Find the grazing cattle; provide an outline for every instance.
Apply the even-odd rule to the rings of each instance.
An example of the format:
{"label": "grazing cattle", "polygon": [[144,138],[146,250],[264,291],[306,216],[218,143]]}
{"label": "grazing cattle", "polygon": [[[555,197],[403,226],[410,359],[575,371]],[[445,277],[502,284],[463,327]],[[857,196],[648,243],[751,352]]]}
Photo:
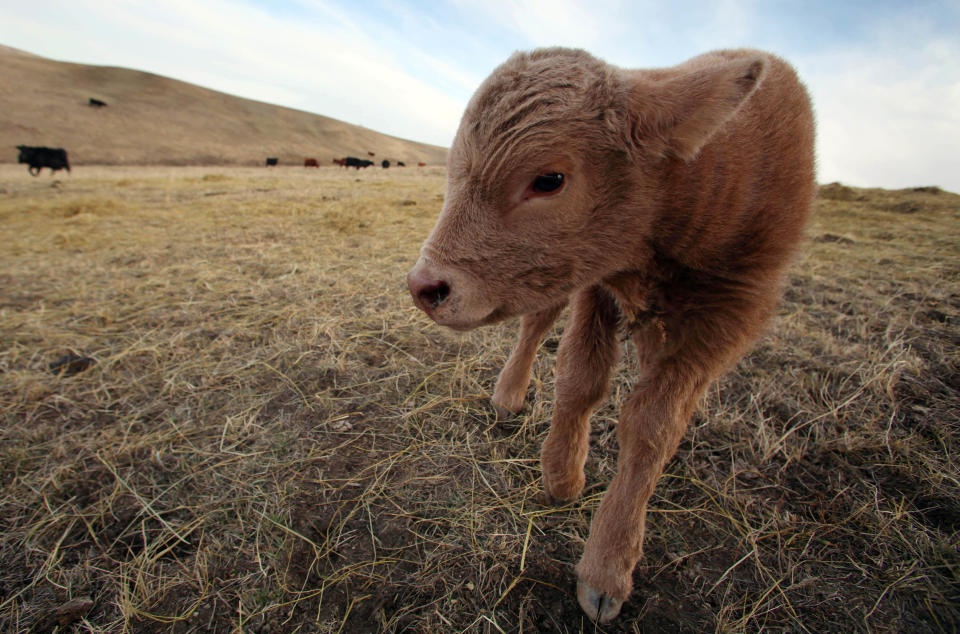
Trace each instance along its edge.
{"label": "grazing cattle", "polygon": [[390,161],[385,159],[381,162],[382,169],[386,169],[390,167]]}
{"label": "grazing cattle", "polygon": [[370,166],[374,164],[371,160],[361,159],[354,157],[347,157],[344,159],[344,167],[353,167],[358,170],[361,168],[365,168]]}
{"label": "grazing cattle", "polygon": [[343,167],[346,167],[346,159],[344,158],[334,158],[332,161],[333,163]]}
{"label": "grazing cattle", "polygon": [[641,555],[647,505],[662,470],[674,454],[698,402],[712,381],[749,349],[776,308],[787,267],[800,242],[815,191],[813,118],[807,93],[789,64],[763,51],[737,50],[708,53],[671,68],[627,71],[607,64],[583,51],[555,48],[515,54],[481,85],[467,107],[449,153],[447,193],[440,216],[407,280],[415,304],[439,324],[463,331],[523,314],[520,338],[495,387],[493,402],[500,410],[520,410],[538,343],[568,300],[572,310],[559,347],[553,421],[541,451],[543,484],[548,501],[565,502],[581,493],[590,434],[589,415],[607,391],[622,332],[632,336],[640,361],[640,377],[620,411],[618,471],[596,512],[577,571],[579,604],[590,618],[604,622],[614,618],[632,589],[632,572]]}
{"label": "grazing cattle", "polygon": [[266,166],[277,166],[278,164],[278,158],[276,157],[269,157],[267,158],[266,159]]}
{"label": "grazing cattle", "polygon": [[405,167],[405,163],[401,161],[398,161],[397,164],[398,167]]}
{"label": "grazing cattle", "polygon": [[373,157],[375,156],[375,153],[373,152],[369,152],[369,151],[367,152],[368,156]]}
{"label": "grazing cattle", "polygon": [[418,162],[418,167],[422,167],[426,166],[426,163],[424,162]]}
{"label": "grazing cattle", "polygon": [[305,158],[304,161],[304,166],[307,167],[313,167],[317,168],[320,166],[315,158]]}
{"label": "grazing cattle", "polygon": [[18,163],[24,163],[28,164],[28,171],[34,176],[38,176],[43,167],[47,167],[51,169],[51,175],[61,169],[65,169],[69,172],[71,171],[67,153],[63,148],[51,148],[20,145],[16,148],[21,151],[18,158]]}
{"label": "grazing cattle", "polygon": [[94,98],[89,98],[88,105],[91,107],[101,108],[107,106],[107,103],[101,100]]}

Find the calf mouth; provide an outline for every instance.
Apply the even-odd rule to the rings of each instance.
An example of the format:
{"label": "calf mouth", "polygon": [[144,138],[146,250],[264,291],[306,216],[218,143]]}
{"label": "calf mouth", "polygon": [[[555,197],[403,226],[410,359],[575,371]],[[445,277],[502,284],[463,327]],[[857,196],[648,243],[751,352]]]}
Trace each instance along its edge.
{"label": "calf mouth", "polygon": [[423,310],[437,325],[459,332],[465,332],[496,323],[509,317],[510,313],[502,307],[495,307],[481,317],[473,318],[464,315],[453,305],[454,299],[450,303],[442,302],[438,306]]}
{"label": "calf mouth", "polygon": [[428,316],[436,323],[441,326],[460,332],[465,332],[498,322],[506,318],[506,314],[499,308],[495,308],[484,316],[478,319],[466,321],[456,320],[457,314],[448,315],[438,314],[434,312],[427,312]]}

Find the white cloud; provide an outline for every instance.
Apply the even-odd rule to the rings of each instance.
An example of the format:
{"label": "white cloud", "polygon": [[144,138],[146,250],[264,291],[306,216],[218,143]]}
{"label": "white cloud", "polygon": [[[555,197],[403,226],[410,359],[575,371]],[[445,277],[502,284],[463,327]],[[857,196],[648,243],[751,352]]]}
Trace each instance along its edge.
{"label": "white cloud", "polygon": [[953,191],[960,191],[960,172],[957,168],[957,148],[960,144],[960,70],[955,60],[960,59],[960,45],[947,39],[919,43],[909,50],[879,43],[869,50],[851,50],[800,61],[801,71],[812,93],[818,120],[819,175],[822,181],[840,181],[859,186],[902,187],[935,184]]}
{"label": "white cloud", "polygon": [[486,0],[457,0],[456,4],[464,11],[499,25],[520,36],[517,48],[528,48],[559,45],[595,49],[611,36],[612,31],[619,31],[615,17],[619,14],[622,3],[618,0],[597,0],[587,3],[570,0],[506,0],[499,2],[490,2]]}

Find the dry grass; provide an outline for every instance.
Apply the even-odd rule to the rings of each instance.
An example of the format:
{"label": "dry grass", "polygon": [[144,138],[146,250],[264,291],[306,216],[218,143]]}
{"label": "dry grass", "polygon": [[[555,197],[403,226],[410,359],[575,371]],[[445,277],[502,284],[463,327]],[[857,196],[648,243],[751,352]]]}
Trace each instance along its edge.
{"label": "dry grass", "polygon": [[[556,333],[543,345],[526,414],[499,425],[485,402],[516,330],[512,323],[460,336],[437,329],[411,306],[403,278],[442,204],[444,171],[243,170],[231,168],[83,169],[56,181],[0,166],[0,413],[0,630],[334,632],[593,631],[576,606],[572,574],[590,519],[615,465],[616,405],[630,385],[630,367],[617,378],[610,403],[596,413],[585,498],[562,509],[540,504],[538,452],[550,413]],[[752,354],[712,390],[652,500],[645,559],[635,573],[636,593],[609,631],[956,631],[960,626],[960,476],[957,458],[960,369],[960,198],[949,193],[852,190],[832,185],[824,190],[806,256],[796,265],[777,324]],[[73,376],[51,374],[48,365],[71,351],[97,363]]]}

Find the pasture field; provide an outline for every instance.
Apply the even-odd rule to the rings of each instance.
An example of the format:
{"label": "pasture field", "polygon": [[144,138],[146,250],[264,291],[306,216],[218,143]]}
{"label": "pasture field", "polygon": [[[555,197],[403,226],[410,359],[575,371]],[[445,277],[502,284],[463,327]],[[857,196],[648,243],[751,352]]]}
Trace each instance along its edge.
{"label": "pasture field", "polygon": [[[635,375],[629,349],[607,401],[595,414],[585,496],[564,507],[542,504],[538,455],[550,415],[560,322],[542,346],[525,413],[499,422],[486,401],[517,330],[513,322],[462,335],[441,330],[411,306],[404,279],[443,203],[444,169],[76,168],[72,175],[30,177],[23,166],[1,165],[0,187],[0,631],[167,632],[755,632],[939,632],[960,630],[960,198],[934,188],[898,191],[822,187],[808,245],[791,272],[777,320],[752,353],[709,392],[651,501],[645,555],[634,576],[635,592],[614,624],[600,628],[585,621],[576,602],[573,572],[594,511],[615,467],[617,407]],[[52,373],[50,365],[70,353],[94,360],[84,371]]]}

